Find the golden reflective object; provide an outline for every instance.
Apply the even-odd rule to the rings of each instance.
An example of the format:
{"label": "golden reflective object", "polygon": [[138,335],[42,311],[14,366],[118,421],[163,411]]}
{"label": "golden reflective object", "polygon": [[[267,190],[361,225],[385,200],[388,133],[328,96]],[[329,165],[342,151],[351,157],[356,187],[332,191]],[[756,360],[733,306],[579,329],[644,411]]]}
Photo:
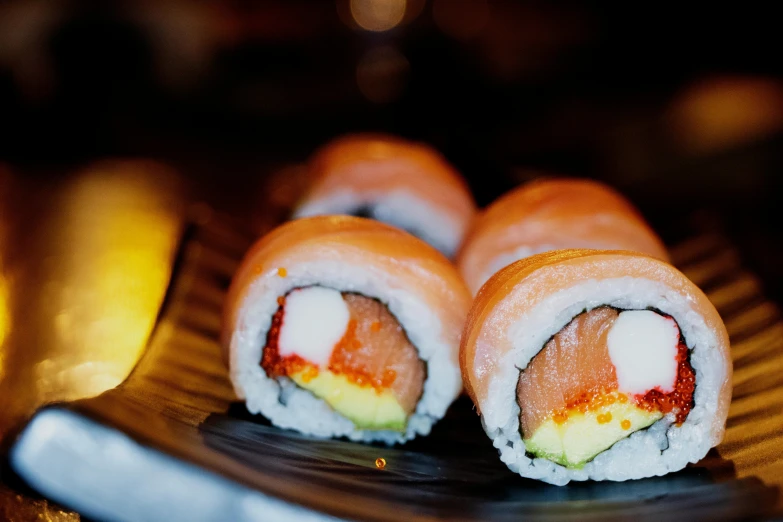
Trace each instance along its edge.
{"label": "golden reflective object", "polygon": [[6,248],[7,222],[6,215],[8,189],[11,181],[11,176],[9,170],[4,165],[0,163],[0,385],[3,381],[5,372],[5,341],[10,328],[9,296],[8,283],[6,277],[4,263],[4,255]]}
{"label": "golden reflective object", "polygon": [[109,161],[96,164],[62,181],[13,181],[14,201],[7,190],[0,228],[0,276],[0,407],[0,436],[40,404],[85,398],[115,387],[127,377],[143,352],[165,294],[182,221],[182,202],[176,173],[152,161]]}
{"label": "golden reflective object", "polygon": [[8,522],[25,522],[33,520],[37,520],[49,522],[76,522],[80,520],[79,514],[64,509],[44,499],[32,499],[5,488],[0,484],[0,520]]}

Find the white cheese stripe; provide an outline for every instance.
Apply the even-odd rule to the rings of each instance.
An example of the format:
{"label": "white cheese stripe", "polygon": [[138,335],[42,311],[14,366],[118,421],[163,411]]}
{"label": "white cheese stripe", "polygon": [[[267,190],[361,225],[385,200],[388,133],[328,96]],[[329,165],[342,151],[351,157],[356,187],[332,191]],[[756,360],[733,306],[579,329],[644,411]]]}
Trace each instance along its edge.
{"label": "white cheese stripe", "polygon": [[281,357],[296,355],[320,367],[326,367],[336,344],[341,340],[345,333],[350,319],[349,309],[340,292],[333,289],[315,286],[293,290],[286,298],[282,326],[279,333],[278,348]]}
{"label": "white cheese stripe", "polygon": [[678,364],[677,357],[679,331],[674,320],[652,311],[636,310],[621,312],[609,332],[607,340],[609,354],[616,371],[620,392],[631,394],[643,394],[652,389],[656,388],[665,393],[673,392],[676,381]]}

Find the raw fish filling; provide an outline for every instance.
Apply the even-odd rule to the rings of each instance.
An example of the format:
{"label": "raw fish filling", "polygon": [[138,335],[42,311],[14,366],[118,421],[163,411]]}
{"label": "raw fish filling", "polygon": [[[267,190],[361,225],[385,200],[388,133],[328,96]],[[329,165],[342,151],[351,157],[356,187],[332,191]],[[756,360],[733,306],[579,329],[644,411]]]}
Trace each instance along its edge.
{"label": "raw fish filling", "polygon": [[381,302],[367,297],[321,287],[307,287],[294,290],[278,299],[279,307],[273,318],[260,364],[269,377],[288,377],[300,387],[322,399],[336,411],[351,420],[359,429],[390,430],[403,431],[421,396],[426,373],[425,365],[397,320]]}
{"label": "raw fish filling", "polygon": [[684,422],[693,404],[695,373],[689,362],[689,352],[674,318],[649,310],[622,311],[607,307],[600,307],[578,315],[549,341],[520,374],[517,391],[520,408],[520,429],[527,451],[537,457],[545,458],[570,468],[578,468],[631,433],[648,427],[667,414],[672,414],[677,425]]}

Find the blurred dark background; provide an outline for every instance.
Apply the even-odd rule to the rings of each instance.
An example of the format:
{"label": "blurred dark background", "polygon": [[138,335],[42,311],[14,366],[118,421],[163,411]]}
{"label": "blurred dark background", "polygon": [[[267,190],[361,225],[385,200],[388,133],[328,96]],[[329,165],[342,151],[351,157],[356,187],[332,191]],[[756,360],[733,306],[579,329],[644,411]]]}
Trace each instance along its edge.
{"label": "blurred dark background", "polygon": [[[433,143],[467,175],[480,204],[486,204],[504,190],[530,177],[528,169],[603,178],[628,193],[654,222],[695,209],[713,209],[730,221],[752,214],[752,223],[769,221],[780,195],[780,139],[783,122],[783,63],[777,58],[783,37],[772,11],[747,5],[688,7],[661,4],[649,9],[568,2],[514,2],[507,0],[343,0],[201,1],[143,0],[116,2],[65,0],[0,1],[0,157],[28,173],[51,172],[106,156],[144,156],[168,161],[217,205],[235,208],[253,204],[244,188],[280,165],[303,160],[316,145],[342,132],[380,129]],[[746,233],[754,235],[756,226],[748,221]]]}
{"label": "blurred dark background", "polygon": [[302,159],[318,144],[342,132],[377,129],[431,142],[464,171],[482,205],[525,177],[524,168],[604,178],[623,189],[663,200],[649,205],[675,209],[713,204],[736,211],[747,203],[764,204],[778,184],[776,146],[783,120],[783,63],[777,58],[783,37],[772,11],[743,6],[705,8],[657,5],[653,10],[581,3],[515,2],[505,0],[159,1],[6,0],[0,3],[0,157],[31,170],[75,164],[105,156],[148,156],[172,162],[187,177],[206,181],[218,177],[229,200],[238,193],[231,180],[258,176],[273,165]]}
{"label": "blurred dark background", "polygon": [[[783,302],[783,244],[778,226],[783,166],[783,35],[776,9],[747,3],[688,5],[478,0],[295,0],[242,1],[130,0],[113,2],[76,0],[0,0],[0,400],[15,399],[0,406],[0,438],[41,403],[94,395],[123,381],[141,352],[163,296],[185,206],[198,200],[253,225],[296,195],[286,188],[287,179],[318,145],[338,134],[355,131],[385,131],[432,143],[465,174],[480,205],[486,205],[505,190],[543,173],[592,177],[611,183],[631,198],[670,244],[705,231],[727,235],[769,296]],[[0,518],[70,520],[79,517],[0,485]],[[111,163],[117,158],[147,158],[156,162]]]}

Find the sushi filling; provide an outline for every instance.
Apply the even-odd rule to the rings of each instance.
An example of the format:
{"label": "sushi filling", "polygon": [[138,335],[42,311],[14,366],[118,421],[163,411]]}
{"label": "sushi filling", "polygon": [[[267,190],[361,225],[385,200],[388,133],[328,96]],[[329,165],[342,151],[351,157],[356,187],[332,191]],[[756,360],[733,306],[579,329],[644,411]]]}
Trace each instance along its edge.
{"label": "sushi filling", "polygon": [[649,310],[618,310],[608,307],[601,307],[580,314],[552,338],[521,373],[517,388],[517,396],[520,407],[520,430],[527,452],[570,468],[578,468],[631,433],[648,427],[670,413],[674,422],[680,424],[684,422],[693,405],[695,373],[689,362],[689,352],[676,321],[671,317]]}
{"label": "sushi filling", "polygon": [[414,411],[421,396],[426,375],[425,365],[399,323],[384,305],[378,301],[358,294],[341,292],[327,288],[314,286],[296,289],[278,298],[279,307],[273,318],[262,356],[261,366],[269,377],[290,379],[323,400],[339,413],[351,420],[360,429],[405,431],[409,417]]}

